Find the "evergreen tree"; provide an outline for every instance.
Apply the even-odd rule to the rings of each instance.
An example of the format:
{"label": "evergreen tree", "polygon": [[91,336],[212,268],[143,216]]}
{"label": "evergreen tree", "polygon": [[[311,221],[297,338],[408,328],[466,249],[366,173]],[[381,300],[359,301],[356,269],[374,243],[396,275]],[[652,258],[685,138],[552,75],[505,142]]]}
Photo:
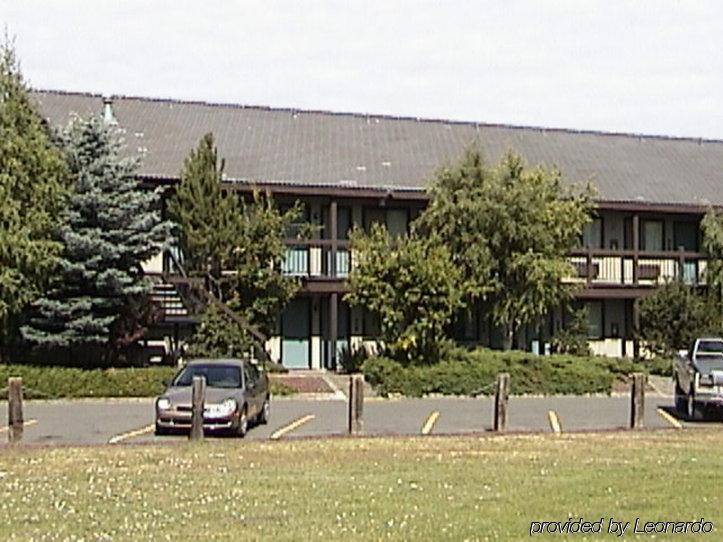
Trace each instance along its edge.
{"label": "evergreen tree", "polygon": [[118,132],[105,126],[100,118],[93,117],[88,119],[75,118],[59,137],[74,185],[64,223],[60,229],[60,238],[63,249],[56,276],[48,293],[33,303],[33,312],[29,325],[22,327],[25,338],[38,345],[49,347],[69,347],[92,344],[101,345],[123,341],[123,337],[113,336],[113,331],[121,331],[131,339],[138,336],[136,327],[123,319],[147,315],[148,311],[138,307],[147,303],[151,284],[144,277],[141,264],[158,253],[169,234],[170,225],[159,218],[159,193],[140,189],[134,175],[137,168],[137,159],[121,157],[122,145]]}
{"label": "evergreen tree", "polygon": [[66,171],[62,155],[52,144],[35,104],[30,97],[12,47],[7,38],[0,48],[0,346],[8,341],[12,323],[23,309],[42,289],[55,264],[61,245],[53,238],[66,198]]}
{"label": "evergreen tree", "polygon": [[[213,136],[210,132],[204,136],[185,161],[180,183],[169,205],[170,214],[179,227],[185,267],[188,272],[210,276],[215,284],[214,292],[231,309],[267,336],[273,332],[278,314],[298,290],[298,281],[281,273],[281,264],[286,253],[284,242],[289,227],[300,215],[299,204],[286,211],[280,211],[270,197],[255,193],[249,202],[231,192],[227,193],[222,186],[224,161],[219,159]],[[190,342],[204,343],[208,340],[217,343],[215,327],[220,320],[212,315]]]}
{"label": "evergreen tree", "polygon": [[219,160],[217,150],[214,144],[213,134],[208,133],[201,140],[197,148],[193,150],[185,160],[180,182],[177,187],[175,196],[169,201],[169,214],[180,227],[179,238],[186,271],[209,272],[218,277],[220,270],[228,267],[229,250],[233,246],[236,222],[238,218],[239,206],[235,198],[226,196],[222,189],[222,179],[225,163],[223,159]]}

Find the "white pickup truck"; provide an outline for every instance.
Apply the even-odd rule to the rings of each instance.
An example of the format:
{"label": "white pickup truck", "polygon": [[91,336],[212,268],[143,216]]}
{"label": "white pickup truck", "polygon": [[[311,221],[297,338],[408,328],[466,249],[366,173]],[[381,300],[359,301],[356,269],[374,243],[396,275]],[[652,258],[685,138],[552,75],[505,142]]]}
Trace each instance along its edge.
{"label": "white pickup truck", "polygon": [[692,420],[699,420],[704,419],[715,409],[723,407],[723,338],[700,338],[695,341],[690,350],[680,352],[675,361],[673,375],[675,386],[675,404],[677,411]]}

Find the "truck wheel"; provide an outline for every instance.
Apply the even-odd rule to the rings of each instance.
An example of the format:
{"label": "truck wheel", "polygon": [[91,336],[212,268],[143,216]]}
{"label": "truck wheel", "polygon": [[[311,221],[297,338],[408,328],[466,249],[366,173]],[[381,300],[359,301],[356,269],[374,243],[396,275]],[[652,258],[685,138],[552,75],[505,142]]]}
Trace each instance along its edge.
{"label": "truck wheel", "polygon": [[258,415],[257,422],[259,424],[264,425],[268,423],[270,412],[270,402],[268,396],[264,402],[262,406],[261,410]]}
{"label": "truck wheel", "polygon": [[688,412],[687,407],[688,409],[687,403],[688,403],[686,395],[682,389],[677,379],[675,381],[675,408],[679,415],[683,416],[687,416]]}

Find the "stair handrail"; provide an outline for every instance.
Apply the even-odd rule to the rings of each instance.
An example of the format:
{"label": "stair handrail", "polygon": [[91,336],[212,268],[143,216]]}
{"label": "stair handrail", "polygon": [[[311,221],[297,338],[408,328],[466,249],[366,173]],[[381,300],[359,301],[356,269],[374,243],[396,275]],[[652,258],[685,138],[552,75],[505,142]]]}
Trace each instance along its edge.
{"label": "stair handrail", "polygon": [[[189,282],[189,285],[193,290],[201,293],[207,303],[212,303],[218,307],[221,311],[242,329],[248,332],[255,340],[257,348],[265,356],[263,361],[267,361],[268,355],[265,349],[265,344],[268,339],[266,335],[244,318],[228,307],[211,289],[211,285],[218,287],[220,292],[220,283],[217,278],[212,276],[209,272],[204,275],[206,285],[202,286],[198,284]],[[189,279],[188,274],[176,256],[167,246],[163,252],[170,260],[180,276],[185,279]]]}

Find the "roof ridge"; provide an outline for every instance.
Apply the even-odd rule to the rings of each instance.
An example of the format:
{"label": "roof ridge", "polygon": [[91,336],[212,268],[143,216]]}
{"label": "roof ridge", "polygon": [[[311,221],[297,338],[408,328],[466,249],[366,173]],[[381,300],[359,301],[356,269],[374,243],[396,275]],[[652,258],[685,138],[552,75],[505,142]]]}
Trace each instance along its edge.
{"label": "roof ridge", "polygon": [[[252,105],[228,102],[211,102],[207,101],[165,97],[156,97],[121,94],[110,94],[111,99],[136,100],[150,102],[157,102],[184,105],[194,105],[218,108],[243,109],[297,113],[317,114],[322,115],[371,119],[409,121],[453,125],[468,126],[478,128],[500,128],[505,129],[585,135],[671,141],[686,141],[700,143],[710,143],[723,144],[723,139],[686,136],[680,136],[597,130],[510,124],[475,121],[467,121],[417,116],[336,111],[320,109],[308,109],[291,107]],[[51,89],[30,89],[34,92],[61,95],[73,95],[100,98],[108,95],[100,93]]]}

